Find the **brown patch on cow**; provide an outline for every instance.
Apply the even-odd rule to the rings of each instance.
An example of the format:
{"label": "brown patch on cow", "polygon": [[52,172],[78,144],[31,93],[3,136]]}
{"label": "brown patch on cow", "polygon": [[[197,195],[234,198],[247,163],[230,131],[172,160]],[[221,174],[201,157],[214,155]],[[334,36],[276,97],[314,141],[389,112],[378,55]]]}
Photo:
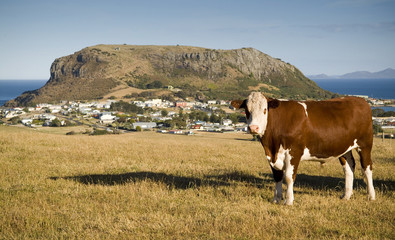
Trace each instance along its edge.
{"label": "brown patch on cow", "polygon": [[340,162],[342,166],[346,165],[347,161],[346,161],[345,157],[341,156],[339,159]]}
{"label": "brown patch on cow", "polygon": [[231,104],[235,109],[246,108],[246,100],[235,100],[231,101]]}
{"label": "brown patch on cow", "polygon": [[273,108],[273,109],[278,107],[280,103],[280,101],[276,99],[269,98],[268,101],[268,106],[269,108]]}

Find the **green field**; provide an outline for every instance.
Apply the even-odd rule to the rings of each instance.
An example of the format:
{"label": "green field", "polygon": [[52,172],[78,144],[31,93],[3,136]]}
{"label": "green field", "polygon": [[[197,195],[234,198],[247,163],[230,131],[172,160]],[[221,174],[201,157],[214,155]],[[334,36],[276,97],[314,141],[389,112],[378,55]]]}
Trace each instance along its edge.
{"label": "green field", "polygon": [[343,170],[338,161],[332,161],[322,166],[318,163],[306,162],[301,163],[295,185],[295,201],[293,206],[278,205],[271,203],[274,185],[269,166],[263,155],[263,149],[258,142],[250,141],[251,136],[244,134],[198,134],[194,136],[165,135],[152,132],[139,132],[116,135],[97,136],[77,135],[68,136],[49,132],[40,132],[25,128],[0,126],[0,239],[395,239],[395,141],[376,139],[373,151],[374,168],[373,175],[377,201],[367,202],[366,186],[362,180],[359,163],[357,166],[353,197],[348,201],[339,200],[344,188]]}

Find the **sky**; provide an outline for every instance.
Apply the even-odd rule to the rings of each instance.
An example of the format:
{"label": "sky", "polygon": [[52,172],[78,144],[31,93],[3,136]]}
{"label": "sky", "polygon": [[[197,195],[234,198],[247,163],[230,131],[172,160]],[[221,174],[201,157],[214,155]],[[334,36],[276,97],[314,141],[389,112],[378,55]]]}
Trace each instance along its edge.
{"label": "sky", "polygon": [[275,58],[279,58],[297,67],[306,75],[322,74],[338,75],[356,71],[363,71],[377,72],[390,67],[395,69],[395,0],[243,0],[113,0],[109,1],[97,0],[0,0],[0,79],[49,79],[51,63],[57,58],[72,54],[86,47],[101,44],[162,45],[185,45],[216,49],[235,49],[245,47],[253,47]]}

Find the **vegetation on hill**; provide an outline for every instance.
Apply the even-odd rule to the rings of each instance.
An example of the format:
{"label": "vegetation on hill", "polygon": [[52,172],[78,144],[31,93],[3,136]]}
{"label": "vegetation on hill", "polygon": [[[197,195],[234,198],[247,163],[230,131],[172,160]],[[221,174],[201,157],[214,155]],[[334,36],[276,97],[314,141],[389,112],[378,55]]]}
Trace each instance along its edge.
{"label": "vegetation on hill", "polygon": [[157,95],[174,96],[176,91],[163,91],[164,87],[169,86],[182,90],[178,94],[200,100],[205,99],[230,99],[246,97],[252,90],[265,92],[269,96],[303,99],[310,98],[329,98],[332,94],[321,89],[314,82],[307,78],[295,67],[278,59],[273,58],[253,48],[246,48],[231,50],[218,50],[184,46],[145,46],[123,45],[98,45],[85,48],[71,55],[59,58],[54,61],[50,70],[51,76],[48,82],[41,89],[27,92],[7,103],[8,106],[17,105],[30,105],[41,102],[50,102],[64,100],[86,100],[99,99],[121,90],[126,93],[130,94],[149,89],[156,89]]}

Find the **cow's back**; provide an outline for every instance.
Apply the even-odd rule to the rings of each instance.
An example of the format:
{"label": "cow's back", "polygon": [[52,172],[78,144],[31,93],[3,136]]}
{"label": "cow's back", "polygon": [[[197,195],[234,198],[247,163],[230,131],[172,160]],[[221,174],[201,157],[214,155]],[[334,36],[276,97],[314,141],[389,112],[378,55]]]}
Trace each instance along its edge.
{"label": "cow's back", "polygon": [[323,101],[306,101],[302,102],[294,101],[280,101],[278,107],[274,109],[270,109],[268,126],[274,139],[282,139],[280,144],[286,145],[290,148],[295,148],[296,144],[300,148],[308,148],[311,154],[315,154],[322,157],[339,155],[344,152],[351,146],[355,145],[356,139],[358,145],[372,146],[372,122],[370,106],[364,99],[355,97],[344,97]]}

